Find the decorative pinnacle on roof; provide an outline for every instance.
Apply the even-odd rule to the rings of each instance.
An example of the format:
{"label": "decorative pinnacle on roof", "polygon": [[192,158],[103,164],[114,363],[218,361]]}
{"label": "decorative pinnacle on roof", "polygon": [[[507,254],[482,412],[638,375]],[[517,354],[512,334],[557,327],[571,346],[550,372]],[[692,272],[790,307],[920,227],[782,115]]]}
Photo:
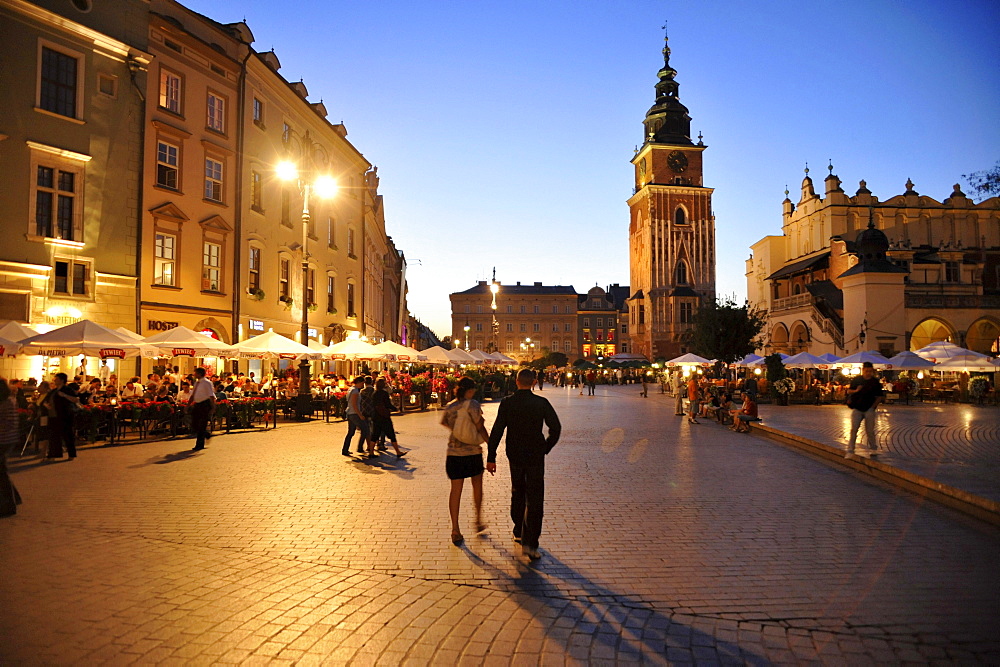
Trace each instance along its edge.
{"label": "decorative pinnacle on roof", "polygon": [[679,86],[675,79],[677,72],[670,66],[669,59],[671,52],[668,42],[668,38],[665,33],[663,53],[664,65],[658,72],[659,80],[655,86],[656,98],[654,105],[649,109],[644,120],[645,132],[644,143],[656,143],[689,146],[693,144],[690,138],[690,117],[687,109],[679,100]]}

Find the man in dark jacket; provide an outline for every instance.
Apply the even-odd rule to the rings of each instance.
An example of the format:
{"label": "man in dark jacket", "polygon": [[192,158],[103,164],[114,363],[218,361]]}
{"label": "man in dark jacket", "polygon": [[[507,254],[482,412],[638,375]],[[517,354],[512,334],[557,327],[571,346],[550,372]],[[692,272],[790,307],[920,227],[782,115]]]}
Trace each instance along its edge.
{"label": "man in dark jacket", "polygon": [[[536,377],[534,371],[523,369],[516,376],[517,391],[501,402],[488,444],[487,469],[491,474],[495,473],[497,451],[501,438],[506,430],[506,454],[509,461],[512,487],[511,516],[515,541],[521,541],[523,554],[532,559],[539,558],[538,546],[543,517],[545,457],[557,443],[561,432],[560,422],[549,401],[531,392]],[[543,434],[543,423],[548,429],[548,437]]]}

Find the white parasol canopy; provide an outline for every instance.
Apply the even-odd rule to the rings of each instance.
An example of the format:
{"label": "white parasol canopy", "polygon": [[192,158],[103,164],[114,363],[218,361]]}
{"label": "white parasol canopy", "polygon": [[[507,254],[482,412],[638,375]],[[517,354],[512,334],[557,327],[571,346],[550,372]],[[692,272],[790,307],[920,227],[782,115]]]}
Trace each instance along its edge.
{"label": "white parasol canopy", "polygon": [[236,356],[236,352],[233,347],[204,334],[194,331],[183,326],[178,326],[146,338],[144,343],[154,346],[162,357],[176,357],[180,356],[197,357],[223,357]]}
{"label": "white parasol canopy", "polygon": [[934,370],[940,371],[957,372],[1000,372],[1000,366],[997,361],[984,356],[978,359],[960,358],[952,358],[935,365]]}
{"label": "white parasol canopy", "polygon": [[133,340],[137,342],[141,342],[145,341],[145,338],[139,334],[125,327],[119,327],[115,329],[115,331],[129,339]]}
{"label": "white parasol canopy", "polygon": [[830,362],[820,357],[811,354],[807,352],[802,352],[795,355],[791,356],[784,360],[784,365],[789,368],[821,368],[825,369],[830,367]]}
{"label": "white parasol canopy", "polygon": [[629,361],[631,360],[648,361],[648,360],[644,355],[636,353],[621,352],[616,354],[609,357],[609,359],[617,361]]}
{"label": "white parasol canopy", "polygon": [[954,361],[978,362],[984,359],[989,359],[988,356],[959,346],[946,341],[938,341],[916,351],[916,354],[923,358],[939,364]]}
{"label": "white parasol canopy", "polygon": [[838,362],[842,358],[830,353],[825,353],[817,356],[821,358],[832,364]]}
{"label": "white parasol canopy", "polygon": [[421,351],[418,353],[426,358],[427,363],[434,365],[450,365],[453,363],[446,350],[439,346],[435,346]]}
{"label": "white parasol canopy", "polygon": [[20,342],[22,346],[19,354],[26,355],[60,357],[83,355],[104,358],[126,358],[140,356],[152,357],[156,355],[155,349],[140,342],[128,339],[115,331],[89,320],[82,320],[43,334],[36,335]]}
{"label": "white parasol canopy", "polygon": [[452,363],[461,364],[473,364],[478,362],[475,357],[460,348],[456,348],[451,350],[445,350],[446,354]]}
{"label": "white parasol canopy", "polygon": [[935,364],[932,361],[925,359],[914,352],[904,351],[890,358],[889,362],[894,370],[925,369],[933,368]]}
{"label": "white parasol canopy", "polygon": [[395,357],[396,361],[403,362],[414,362],[420,360],[427,360],[426,356],[412,348],[407,347],[393,341],[387,340],[374,346],[375,349]]}
{"label": "white parasol canopy", "polygon": [[687,353],[666,362],[669,365],[674,365],[703,366],[710,365],[715,362],[691,353]]}
{"label": "white parasol canopy", "polygon": [[21,344],[16,341],[12,341],[6,338],[0,337],[0,357],[7,356],[12,356],[17,355],[21,348]]}
{"label": "white parasol canopy", "polygon": [[832,365],[839,368],[850,366],[859,366],[866,362],[871,362],[876,368],[885,368],[890,365],[890,361],[880,353],[875,351],[862,351],[843,358]]}
{"label": "white parasol canopy", "polygon": [[368,343],[357,338],[351,338],[327,347],[324,353],[334,360],[382,360],[387,358],[387,353],[379,350],[375,346]]}
{"label": "white parasol canopy", "polygon": [[259,359],[300,359],[304,357],[311,360],[323,359],[324,353],[315,351],[293,340],[269,330],[233,346],[234,351],[240,358]]}
{"label": "white parasol canopy", "polygon": [[475,358],[479,364],[490,365],[494,363],[494,359],[488,354],[478,349],[474,349],[469,354]]}
{"label": "white parasol canopy", "polygon": [[751,353],[733,364],[736,367],[750,367],[763,365],[764,361],[764,357]]}
{"label": "white parasol canopy", "polygon": [[19,342],[31,337],[38,335],[39,332],[14,320],[9,320],[0,327],[0,337],[13,342]]}

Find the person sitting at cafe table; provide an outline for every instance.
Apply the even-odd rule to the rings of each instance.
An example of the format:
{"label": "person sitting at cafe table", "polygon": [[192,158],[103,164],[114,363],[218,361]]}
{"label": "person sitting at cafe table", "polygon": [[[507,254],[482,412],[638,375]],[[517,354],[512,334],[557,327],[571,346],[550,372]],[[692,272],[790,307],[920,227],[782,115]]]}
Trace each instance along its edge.
{"label": "person sitting at cafe table", "polygon": [[139,378],[137,377],[131,377],[121,391],[121,398],[124,400],[136,400],[142,397],[143,393],[143,388],[138,384]]}

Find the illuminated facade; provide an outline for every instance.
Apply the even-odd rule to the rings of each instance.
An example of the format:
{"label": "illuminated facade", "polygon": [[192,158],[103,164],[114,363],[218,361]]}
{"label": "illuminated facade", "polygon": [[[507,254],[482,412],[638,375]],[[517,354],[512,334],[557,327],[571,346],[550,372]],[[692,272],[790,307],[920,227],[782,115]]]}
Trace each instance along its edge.
{"label": "illuminated facade", "polygon": [[745,262],[749,303],[767,312],[767,351],[848,354],[864,349],[878,350],[888,356],[944,339],[983,353],[1000,353],[1000,197],[974,203],[957,186],[941,201],[918,193],[908,180],[903,193],[880,202],[862,180],[853,197],[845,193],[831,165],[825,181],[825,197],[818,196],[807,170],[797,205],[786,196],[783,203],[782,234],[764,237],[751,246],[752,256]]}
{"label": "illuminated facade", "polygon": [[644,140],[633,159],[635,182],[634,194],[628,201],[630,212],[629,237],[630,274],[632,294],[628,301],[630,351],[644,355],[650,359],[675,357],[686,351],[684,337],[690,329],[693,314],[702,303],[715,300],[715,224],[712,206],[712,189],[704,187],[702,169],[703,152],[706,148],[702,141],[692,142],[688,109],[679,101],[676,71],[669,64],[670,48],[664,45],[664,66],[659,71],[655,102],[644,119]]}
{"label": "illuminated facade", "polygon": [[[0,256],[0,320],[17,320],[45,331],[86,318],[111,327],[136,327],[137,238],[139,227],[142,103],[150,57],[146,49],[147,3],[139,0],[94,4],[87,12],[70,2],[0,0],[0,41],[5,51],[0,77],[5,103],[0,111],[0,224],[5,234]],[[37,375],[42,371],[40,358],[18,360],[14,372]],[[61,369],[70,370],[76,359],[62,359]],[[58,359],[44,370],[54,373]]]}

